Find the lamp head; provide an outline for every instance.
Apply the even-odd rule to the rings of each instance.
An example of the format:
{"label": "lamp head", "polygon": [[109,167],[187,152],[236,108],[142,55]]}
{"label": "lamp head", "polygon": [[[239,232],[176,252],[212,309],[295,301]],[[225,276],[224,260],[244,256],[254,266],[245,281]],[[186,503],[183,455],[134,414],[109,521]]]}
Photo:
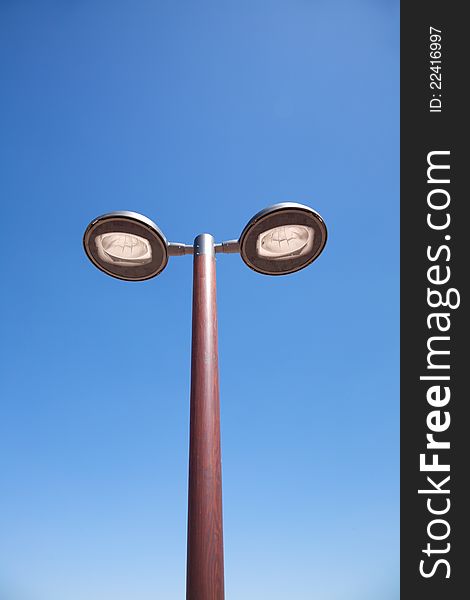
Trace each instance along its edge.
{"label": "lamp head", "polygon": [[93,220],[86,229],[83,240],[84,248],[88,257],[95,266],[112,277],[130,281],[140,281],[152,278],[160,273],[165,267],[168,261],[168,242],[163,234],[153,221],[144,216],[134,212],[126,211],[118,211],[103,215]]}
{"label": "lamp head", "polygon": [[304,268],[313,262],[323,250],[327,239],[327,231],[325,223],[319,214],[309,207],[295,203],[280,203],[264,209],[255,215],[247,224],[240,237],[240,252],[243,260],[251,268],[260,273],[271,275],[280,275],[292,273]]}

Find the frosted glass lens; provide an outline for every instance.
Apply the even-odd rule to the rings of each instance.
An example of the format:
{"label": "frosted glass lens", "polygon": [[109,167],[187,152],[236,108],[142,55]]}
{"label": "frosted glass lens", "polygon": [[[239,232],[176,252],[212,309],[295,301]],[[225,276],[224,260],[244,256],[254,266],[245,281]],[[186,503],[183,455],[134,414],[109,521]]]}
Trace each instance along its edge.
{"label": "frosted glass lens", "polygon": [[281,260],[303,255],[307,254],[311,251],[313,244],[314,232],[313,228],[302,225],[288,225],[277,227],[264,232],[259,235],[257,239],[257,252],[260,257],[269,258],[275,260]]}
{"label": "frosted glass lens", "polygon": [[98,235],[95,239],[95,241],[99,257],[105,263],[130,267],[135,266],[139,266],[151,262],[152,258],[152,249],[148,240],[137,235],[119,232],[115,232]]}

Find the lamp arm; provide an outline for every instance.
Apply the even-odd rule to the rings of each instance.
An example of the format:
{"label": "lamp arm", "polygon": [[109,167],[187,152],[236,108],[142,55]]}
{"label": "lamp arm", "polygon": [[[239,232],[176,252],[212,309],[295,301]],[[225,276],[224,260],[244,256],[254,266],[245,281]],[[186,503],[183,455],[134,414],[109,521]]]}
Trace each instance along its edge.
{"label": "lamp arm", "polygon": [[240,245],[238,240],[229,240],[215,245],[215,253],[240,253]]}
{"label": "lamp arm", "polygon": [[[194,246],[178,242],[170,242],[167,247],[168,251],[168,256],[177,256],[190,255],[194,254]],[[215,253],[239,253],[240,249],[239,240],[229,240],[221,243],[215,244]]]}
{"label": "lamp arm", "polygon": [[168,251],[168,256],[175,256],[192,255],[194,250],[193,245],[186,244],[177,242],[170,242],[167,247]]}

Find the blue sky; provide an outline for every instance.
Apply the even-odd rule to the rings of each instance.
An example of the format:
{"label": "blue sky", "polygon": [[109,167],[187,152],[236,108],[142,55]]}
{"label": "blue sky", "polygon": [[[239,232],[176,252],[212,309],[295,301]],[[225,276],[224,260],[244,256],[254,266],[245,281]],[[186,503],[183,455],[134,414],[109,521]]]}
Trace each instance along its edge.
{"label": "blue sky", "polygon": [[5,600],[174,600],[184,598],[191,303],[191,257],[174,258],[161,276],[144,283],[126,283],[104,276],[88,262],[81,247],[82,232],[93,217],[114,210],[135,210],[155,220],[170,240],[189,242],[200,232],[211,232],[218,241],[237,237],[248,219],[264,206],[283,201],[303,202],[321,213],[329,228],[329,242],[319,261],[296,275],[274,278],[255,274],[235,255],[218,257],[218,285],[226,586],[227,600],[393,600],[398,598],[398,432],[399,54],[398,1],[279,1],[25,1],[0,3],[0,150],[2,226],[0,465],[0,597]]}

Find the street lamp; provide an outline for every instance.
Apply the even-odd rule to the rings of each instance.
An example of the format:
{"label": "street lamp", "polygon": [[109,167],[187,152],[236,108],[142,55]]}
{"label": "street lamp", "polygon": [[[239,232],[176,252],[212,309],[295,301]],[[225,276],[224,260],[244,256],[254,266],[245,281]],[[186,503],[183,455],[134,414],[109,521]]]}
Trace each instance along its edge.
{"label": "street lamp", "polygon": [[243,260],[251,269],[266,275],[281,275],[295,272],[311,264],[322,253],[327,237],[326,225],[318,213],[306,206],[295,203],[280,203],[267,208],[256,214],[244,228],[239,239],[215,244],[212,236],[208,234],[197,235],[192,245],[169,242],[154,222],[138,213],[126,211],[109,213],[93,220],[86,229],[83,240],[85,252],[94,265],[109,275],[122,280],[137,281],[149,279],[162,272],[171,256],[190,254],[194,256],[193,283],[189,474],[188,509],[187,582],[186,600],[224,600],[224,581],[220,428],[215,253],[240,253]]}

